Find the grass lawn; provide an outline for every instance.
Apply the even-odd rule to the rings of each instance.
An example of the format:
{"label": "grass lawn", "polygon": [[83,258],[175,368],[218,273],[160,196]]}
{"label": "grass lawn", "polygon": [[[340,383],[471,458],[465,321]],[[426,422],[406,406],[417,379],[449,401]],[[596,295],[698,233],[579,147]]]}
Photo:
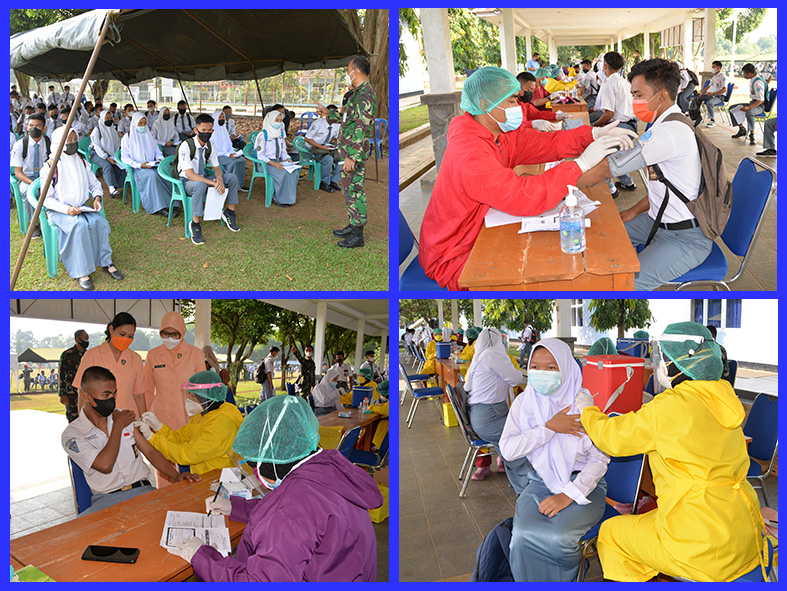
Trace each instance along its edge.
{"label": "grass lawn", "polygon": [[[116,282],[100,269],[91,276],[96,290],[152,291],[157,290],[388,290],[388,274],[388,159],[379,162],[379,181],[375,181],[374,158],[368,161],[366,186],[368,218],[365,234],[366,247],[357,249],[341,249],[331,231],[347,224],[346,210],[342,194],[313,191],[313,184],[304,177],[299,181],[297,204],[290,208],[264,207],[265,185],[263,178],[256,179],[251,200],[246,193],[239,193],[237,221],[243,230],[233,234],[218,221],[202,222],[205,245],[197,247],[184,237],[183,217],[175,219],[169,228],[164,217],[132,213],[130,193],[124,206],[121,199],[107,199],[106,212],[111,228],[110,242],[113,252],[113,261],[125,275],[125,281]],[[68,276],[61,262],[56,277],[47,277],[42,240],[32,240],[15,290],[79,290],[76,281]],[[24,237],[19,230],[16,213],[11,211],[11,270],[15,265]],[[247,166],[247,185],[250,181],[251,167]]]}
{"label": "grass lawn", "polygon": [[399,115],[400,117],[399,123],[400,127],[400,133],[403,133],[429,122],[428,109],[427,105],[418,105],[401,111]]}

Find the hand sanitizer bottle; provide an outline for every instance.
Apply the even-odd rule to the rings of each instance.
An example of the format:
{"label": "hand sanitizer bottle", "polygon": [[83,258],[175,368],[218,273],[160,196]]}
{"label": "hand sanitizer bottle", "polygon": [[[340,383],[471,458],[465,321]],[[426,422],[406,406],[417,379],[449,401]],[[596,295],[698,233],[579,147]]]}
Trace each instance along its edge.
{"label": "hand sanitizer bottle", "polygon": [[559,221],[561,248],[564,253],[571,254],[578,254],[583,252],[586,247],[585,224],[585,216],[578,204],[576,192],[578,188],[568,185],[568,193],[565,199],[566,204],[562,209],[559,216]]}

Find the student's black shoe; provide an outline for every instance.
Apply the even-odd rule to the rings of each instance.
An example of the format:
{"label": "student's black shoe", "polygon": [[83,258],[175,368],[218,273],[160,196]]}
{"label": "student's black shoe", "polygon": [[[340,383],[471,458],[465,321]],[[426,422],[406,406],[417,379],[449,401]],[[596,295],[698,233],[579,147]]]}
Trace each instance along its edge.
{"label": "student's black shoe", "polygon": [[338,242],[338,246],[345,248],[356,248],[363,247],[365,244],[363,234],[364,226],[360,225],[352,227],[351,233],[342,241]]}
{"label": "student's black shoe", "polygon": [[243,192],[248,193],[249,191],[249,187],[244,185],[239,188],[240,191]]}
{"label": "student's black shoe", "polygon": [[334,182],[331,182],[330,185],[332,187],[337,191],[341,191],[341,188],[338,183]]}
{"label": "student's black shoe", "polygon": [[633,183],[629,185],[625,185],[618,181],[615,181],[615,186],[619,189],[631,192],[636,190],[637,186]]}
{"label": "student's black shoe", "polygon": [[197,245],[201,245],[205,243],[201,230],[201,226],[192,222],[190,224],[191,240],[193,244]]}
{"label": "student's black shoe", "polygon": [[235,211],[231,210],[227,208],[222,213],[221,219],[232,232],[237,232],[241,229],[236,223]]}
{"label": "student's black shoe", "polygon": [[320,182],[319,189],[326,192],[331,193],[335,192],[336,190],[331,186],[330,185],[323,182]]}
{"label": "student's black shoe", "polygon": [[756,142],[754,134],[750,134],[749,139],[749,144],[752,145],[756,145]]}
{"label": "student's black shoe", "polygon": [[613,199],[617,199],[621,193],[616,189],[611,195]]}
{"label": "student's black shoe", "polygon": [[88,276],[87,278],[81,279],[78,280],[78,284],[81,289],[85,291],[89,291],[94,290],[94,286],[90,278]]}
{"label": "student's black shoe", "polygon": [[739,127],[739,129],[737,133],[731,136],[733,140],[734,139],[735,139],[746,136],[746,132],[744,128],[743,127]]}
{"label": "student's black shoe", "polygon": [[161,209],[153,214],[159,216],[164,217],[168,217],[168,209],[166,208],[165,209]]}
{"label": "student's black shoe", "polygon": [[173,208],[172,218],[173,220],[179,217],[181,212],[180,208],[178,207],[174,207],[176,208]]}
{"label": "student's black shoe", "polygon": [[343,237],[341,238],[348,236],[352,233],[353,229],[352,225],[348,224],[345,228],[339,230],[335,230],[334,229],[333,234],[338,237]]}
{"label": "student's black shoe", "polygon": [[40,227],[36,226],[32,234],[31,239],[38,239],[42,237],[42,233]]}
{"label": "student's black shoe", "polygon": [[778,152],[774,149],[766,149],[766,150],[756,153],[757,156],[766,157],[776,157]]}
{"label": "student's black shoe", "polygon": [[110,276],[112,278],[115,280],[120,281],[124,279],[124,274],[121,272],[115,267],[115,269],[111,271],[109,270],[109,266],[105,267],[103,267],[103,270],[107,272]]}
{"label": "student's black shoe", "polygon": [[290,207],[290,204],[284,204],[280,203],[277,201],[275,201],[274,204],[275,205],[278,207],[282,208],[286,208]]}

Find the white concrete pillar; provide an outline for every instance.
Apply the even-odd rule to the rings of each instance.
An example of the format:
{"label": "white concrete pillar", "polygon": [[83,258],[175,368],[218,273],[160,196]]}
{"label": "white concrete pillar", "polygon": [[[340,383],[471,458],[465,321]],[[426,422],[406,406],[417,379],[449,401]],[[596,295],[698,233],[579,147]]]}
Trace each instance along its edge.
{"label": "white concrete pillar", "polygon": [[459,328],[458,309],[458,300],[452,298],[451,303],[452,325],[452,329],[455,333]]}
{"label": "white concrete pillar", "polygon": [[482,308],[480,299],[473,299],[473,326],[482,326]]}
{"label": "white concrete pillar", "polygon": [[317,309],[315,333],[315,351],[316,373],[322,376],[322,366],[325,354],[325,339],[326,321],[327,303],[324,301],[318,301],[317,305]]}
{"label": "white concrete pillar", "polygon": [[438,307],[438,323],[437,330],[443,330],[444,322],[443,299],[437,299]]}
{"label": "white concrete pillar", "polygon": [[712,62],[715,58],[715,41],[716,19],[716,9],[712,8],[704,8],[704,50],[703,71],[708,72],[712,70]]}
{"label": "white concrete pillar", "polygon": [[448,12],[448,8],[421,8],[420,17],[423,35],[424,52],[426,57],[430,89],[430,93],[434,94],[455,92],[456,88],[453,57],[451,45]]}
{"label": "white concrete pillar", "polygon": [[211,300],[197,299],[195,302],[194,327],[195,325],[195,346],[201,349],[203,347],[211,344]]}
{"label": "white concrete pillar", "polygon": [[358,320],[357,329],[357,334],[355,354],[354,362],[355,366],[355,371],[357,372],[364,360],[364,353],[363,346],[364,338],[365,320],[362,318]]}
{"label": "white concrete pillar", "polygon": [[557,64],[558,60],[558,54],[557,43],[555,39],[551,36],[548,37],[549,43],[550,64]]}
{"label": "white concrete pillar", "polygon": [[646,60],[650,59],[650,33],[649,26],[646,24],[643,29],[644,44],[642,56],[643,60]]}
{"label": "white concrete pillar", "polygon": [[517,74],[516,55],[516,40],[514,32],[514,21],[513,8],[501,8],[501,21],[499,26],[500,36],[501,58],[501,65],[503,69],[507,70],[515,75]]}
{"label": "white concrete pillar", "polygon": [[388,368],[387,357],[387,351],[388,331],[386,328],[381,335],[381,340],[380,357],[378,361],[380,368],[387,373]]}
{"label": "white concrete pillar", "polygon": [[622,36],[618,35],[617,44],[617,51],[622,54]]}
{"label": "white concrete pillar", "polygon": [[526,27],[525,32],[526,46],[526,50],[525,63],[532,58],[532,50],[531,29]]}
{"label": "white concrete pillar", "polygon": [[693,56],[692,45],[693,35],[692,16],[692,12],[687,12],[685,16],[683,28],[683,53],[684,57],[683,62],[684,67],[691,69],[692,67],[692,60]]}
{"label": "white concrete pillar", "polygon": [[571,310],[571,299],[558,299],[556,303],[557,313],[557,325],[558,337],[571,337],[571,325],[572,321]]}

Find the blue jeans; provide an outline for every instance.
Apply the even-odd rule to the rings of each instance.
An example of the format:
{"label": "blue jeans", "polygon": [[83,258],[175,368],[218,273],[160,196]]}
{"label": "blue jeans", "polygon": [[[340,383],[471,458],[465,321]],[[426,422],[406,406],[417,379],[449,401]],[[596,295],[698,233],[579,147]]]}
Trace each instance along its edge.
{"label": "blue jeans", "polygon": [[715,107],[719,106],[724,104],[724,101],[718,96],[713,95],[701,94],[698,100],[705,103],[706,107],[707,107],[709,119],[713,121],[715,114]]}

